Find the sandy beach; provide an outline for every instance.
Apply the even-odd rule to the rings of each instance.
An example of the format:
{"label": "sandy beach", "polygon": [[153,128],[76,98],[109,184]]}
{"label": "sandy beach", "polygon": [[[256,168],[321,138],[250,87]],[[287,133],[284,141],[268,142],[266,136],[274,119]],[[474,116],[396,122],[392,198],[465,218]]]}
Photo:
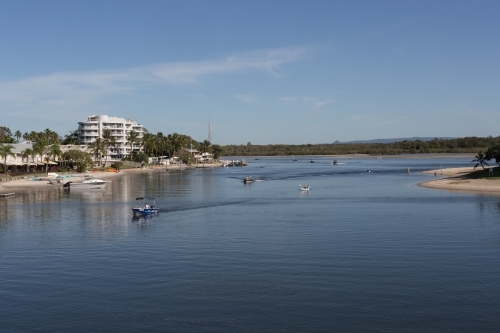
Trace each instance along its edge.
{"label": "sandy beach", "polygon": [[419,186],[428,188],[449,190],[456,191],[470,191],[488,194],[492,194],[495,193],[500,195],[500,179],[490,179],[486,178],[478,179],[469,179],[466,177],[470,172],[474,171],[474,167],[466,167],[464,168],[460,168],[436,169],[423,172],[425,174],[435,174],[438,179],[428,181],[418,184]]}

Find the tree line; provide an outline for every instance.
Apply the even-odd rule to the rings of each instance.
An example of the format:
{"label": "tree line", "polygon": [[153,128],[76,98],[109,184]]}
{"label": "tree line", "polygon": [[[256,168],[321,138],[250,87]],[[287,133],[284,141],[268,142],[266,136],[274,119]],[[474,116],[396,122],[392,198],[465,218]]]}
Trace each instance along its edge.
{"label": "tree line", "polygon": [[[31,163],[40,162],[46,164],[46,172],[51,161],[63,161],[71,165],[77,166],[79,170],[84,170],[93,164],[100,165],[106,165],[110,151],[117,148],[117,142],[110,129],[104,129],[102,137],[98,138],[88,146],[90,154],[77,149],[73,149],[62,153],[60,145],[80,145],[78,128],[63,137],[49,129],[39,132],[34,131],[23,133],[17,131],[13,134],[8,127],[0,126],[0,155],[3,159],[4,173],[6,169],[6,158],[13,155],[11,143],[18,143],[21,138],[34,142],[32,148],[27,148],[21,153],[28,163],[31,157]],[[207,152],[213,154],[216,159],[225,151],[220,145],[212,144],[207,140],[199,142],[187,135],[176,133],[165,135],[161,132],[154,134],[144,129],[144,135],[132,130],[126,136],[127,143],[130,147],[131,154],[122,159],[146,163],[149,157],[156,157],[165,156],[169,158],[176,156],[186,163],[193,162],[193,155],[182,150],[189,146],[203,153]],[[144,151],[134,152],[134,145],[138,145]]]}
{"label": "tree line", "polygon": [[500,144],[500,137],[494,137],[490,136],[485,138],[477,137],[468,137],[452,139],[434,139],[429,141],[413,140],[406,140],[398,142],[388,143],[348,143],[314,144],[291,145],[283,144],[254,145],[249,142],[245,145],[229,145],[224,147],[225,151],[228,156],[281,156],[304,155],[340,155],[357,154],[380,155],[414,154],[427,153],[475,153],[479,151],[487,151],[489,148]]}

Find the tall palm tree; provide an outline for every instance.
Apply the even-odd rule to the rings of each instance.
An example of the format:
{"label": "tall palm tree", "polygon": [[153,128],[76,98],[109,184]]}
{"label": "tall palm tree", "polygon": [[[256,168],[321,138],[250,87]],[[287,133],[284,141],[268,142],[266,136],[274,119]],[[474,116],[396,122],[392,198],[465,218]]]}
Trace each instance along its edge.
{"label": "tall palm tree", "polygon": [[45,172],[48,172],[48,167],[50,163],[52,160],[50,156],[51,155],[46,155],[43,159],[44,164],[45,162]]}
{"label": "tall palm tree", "polygon": [[4,163],[4,174],[8,173],[7,172],[7,164],[6,160],[8,156],[15,156],[15,155],[12,151],[12,149],[15,147],[7,143],[6,145],[0,143],[0,158],[1,156],[4,160],[3,165]]}
{"label": "tall palm tree", "polygon": [[107,162],[107,158],[109,154],[109,147],[116,147],[116,139],[112,134],[112,133],[110,129],[104,129],[102,136],[102,139],[104,144],[105,150],[104,152],[106,157],[104,166],[106,166]]}
{"label": "tall palm tree", "polygon": [[104,140],[100,138],[98,138],[93,142],[89,145],[89,146],[92,151],[94,155],[94,159],[97,163],[98,158],[100,166],[102,164],[102,160],[101,156],[106,152],[106,146]]}
{"label": "tall palm tree", "polygon": [[44,155],[46,155],[48,150],[48,142],[42,139],[42,140],[37,141],[33,146],[32,148],[37,155],[40,155],[40,160],[42,163]]}
{"label": "tall palm tree", "polygon": [[22,133],[18,130],[17,130],[14,135],[15,135],[16,138],[18,143],[19,143],[20,137],[21,139]]}
{"label": "tall palm tree", "polygon": [[487,160],[487,156],[483,151],[479,151],[474,157],[476,158],[470,162],[477,162],[475,166],[474,165],[474,169],[480,165],[485,171],[485,168],[483,164],[489,165],[486,161]]}
{"label": "tall palm tree", "polygon": [[130,149],[131,147],[130,154],[130,159],[132,159],[133,153],[133,145],[136,143],[138,143],[139,137],[140,134],[137,132],[133,130],[129,132],[126,137],[127,141],[127,144],[130,144]]}
{"label": "tall palm tree", "polygon": [[55,162],[57,159],[58,163],[60,161],[62,156],[62,152],[60,148],[59,144],[55,143],[50,146],[49,151],[50,156],[52,156],[52,158]]}

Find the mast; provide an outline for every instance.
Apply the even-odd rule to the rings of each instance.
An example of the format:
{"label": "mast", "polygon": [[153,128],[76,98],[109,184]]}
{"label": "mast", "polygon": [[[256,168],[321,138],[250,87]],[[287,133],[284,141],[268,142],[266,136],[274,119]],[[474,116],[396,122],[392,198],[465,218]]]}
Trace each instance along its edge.
{"label": "mast", "polygon": [[209,116],[208,125],[208,140],[210,144],[212,140],[211,137],[211,129],[210,122],[210,118]]}

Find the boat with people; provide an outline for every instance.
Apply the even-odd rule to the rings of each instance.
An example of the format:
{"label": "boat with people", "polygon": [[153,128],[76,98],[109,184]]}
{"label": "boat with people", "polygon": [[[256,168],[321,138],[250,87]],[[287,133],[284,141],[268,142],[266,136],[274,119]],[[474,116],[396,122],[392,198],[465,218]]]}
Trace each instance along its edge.
{"label": "boat with people", "polygon": [[83,181],[81,182],[74,182],[70,181],[64,184],[63,187],[77,189],[99,189],[105,187],[107,183],[107,181],[101,179],[97,179],[92,176],[87,174],[83,176]]}
{"label": "boat with people", "polygon": [[141,205],[139,206],[133,207],[132,209],[134,216],[148,216],[157,215],[160,209],[155,206],[155,198],[153,197],[137,197],[136,199],[137,201],[141,200]]}
{"label": "boat with people", "polygon": [[251,177],[253,176],[249,175],[246,177],[245,178],[243,182],[246,184],[253,183],[255,180]]}
{"label": "boat with people", "polygon": [[338,163],[337,159],[336,161],[335,159],[333,162],[334,165],[337,165]]}
{"label": "boat with people", "polygon": [[304,186],[303,187],[300,183],[299,186],[301,186],[301,191],[310,191],[310,185]]}

